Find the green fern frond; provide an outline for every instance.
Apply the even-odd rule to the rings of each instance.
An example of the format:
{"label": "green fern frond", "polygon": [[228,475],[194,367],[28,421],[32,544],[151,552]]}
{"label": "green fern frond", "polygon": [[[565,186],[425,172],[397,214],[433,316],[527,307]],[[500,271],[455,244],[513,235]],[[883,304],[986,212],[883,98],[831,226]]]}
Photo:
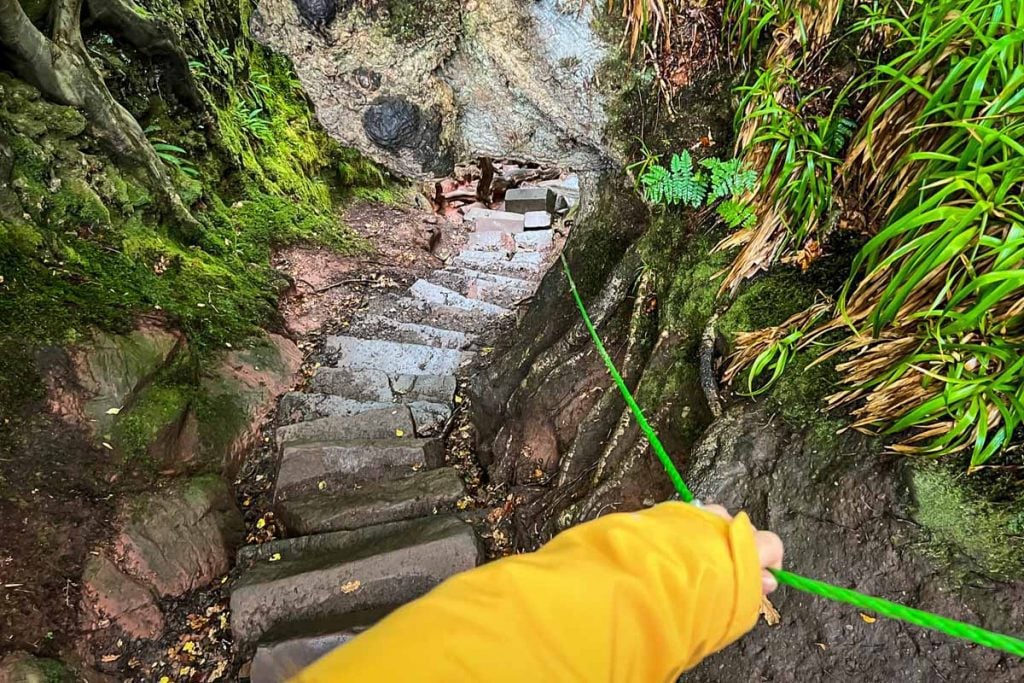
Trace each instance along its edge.
{"label": "green fern frond", "polygon": [[741,202],[733,199],[729,199],[720,203],[716,210],[718,214],[730,229],[745,228],[752,228],[756,223],[756,215],[751,205],[745,202]]}

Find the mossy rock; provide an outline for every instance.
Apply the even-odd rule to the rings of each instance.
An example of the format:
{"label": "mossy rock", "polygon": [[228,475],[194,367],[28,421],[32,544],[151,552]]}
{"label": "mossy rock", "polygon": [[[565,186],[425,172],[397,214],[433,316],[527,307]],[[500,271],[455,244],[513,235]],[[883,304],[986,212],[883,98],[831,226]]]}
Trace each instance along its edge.
{"label": "mossy rock", "polygon": [[[955,470],[949,463],[918,461],[913,464],[912,487],[916,505],[912,518],[931,535],[924,547],[933,559],[943,560],[967,577],[969,568],[977,568],[993,578],[1007,581],[1019,579],[1024,563],[1024,547],[1019,540],[1024,530],[1024,500],[1008,503],[995,503],[973,490],[965,472]],[[969,558],[969,563],[963,563],[963,557]]]}
{"label": "mossy rock", "polygon": [[0,661],[0,681],[7,683],[77,683],[78,677],[61,662],[53,659],[35,657],[25,653],[13,653]]}
{"label": "mossy rock", "polygon": [[194,457],[195,439],[189,428],[190,409],[193,391],[192,387],[173,384],[155,384],[144,389],[129,409],[117,415],[111,431],[110,443],[122,454],[126,461],[142,461],[150,465],[157,466],[162,470],[184,465]]}

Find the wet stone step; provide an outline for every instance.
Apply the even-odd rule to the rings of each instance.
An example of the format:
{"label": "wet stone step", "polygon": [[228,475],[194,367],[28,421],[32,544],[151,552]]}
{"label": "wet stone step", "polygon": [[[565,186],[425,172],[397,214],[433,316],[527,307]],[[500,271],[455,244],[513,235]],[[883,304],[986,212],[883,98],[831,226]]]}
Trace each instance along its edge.
{"label": "wet stone step", "polygon": [[455,375],[390,375],[378,370],[367,370],[355,371],[345,368],[320,367],[316,372],[310,383],[310,391],[318,393],[332,395],[362,402],[376,402],[387,403],[396,402],[409,403],[421,401],[432,403],[450,404],[453,400],[457,383]]}
{"label": "wet stone step", "polygon": [[347,335],[367,339],[383,339],[400,343],[424,345],[447,349],[463,350],[469,347],[472,338],[464,332],[456,330],[449,330],[431,326],[396,321],[379,315],[363,315],[356,318],[346,330]]}
{"label": "wet stone step", "polygon": [[291,443],[301,443],[358,439],[383,439],[395,437],[398,432],[408,435],[415,434],[415,425],[409,408],[404,405],[392,405],[392,407],[368,411],[352,415],[340,415],[286,425],[277,429],[276,435],[279,448]]}
{"label": "wet stone step", "polygon": [[480,252],[471,250],[462,252],[451,261],[454,265],[500,275],[537,280],[541,277],[544,268],[545,258],[544,254],[537,252],[517,252],[510,259],[503,254],[496,252]]}
{"label": "wet stone step", "polygon": [[[421,596],[449,576],[476,566],[482,557],[476,537],[470,526],[450,515],[439,515],[400,524],[387,524],[346,532],[274,542],[247,556],[247,563],[252,563],[233,586],[231,593],[231,621],[235,641],[243,646],[289,638],[316,629],[333,628],[340,631],[364,621],[375,610],[382,612]],[[273,555],[261,555],[264,550],[273,550]]]}
{"label": "wet stone step", "polygon": [[370,340],[347,336],[334,336],[327,339],[325,350],[329,354],[337,354],[335,367],[357,369],[376,369],[391,374],[449,374],[456,371],[464,357],[459,351],[415,344],[408,344],[379,340]]}
{"label": "wet stone step", "polygon": [[[334,416],[351,416],[373,410],[393,408],[392,402],[362,402],[331,394],[300,392],[292,392],[283,396],[279,405],[278,423],[284,425]],[[402,401],[411,411],[415,434],[421,435],[433,435],[443,428],[451,417],[452,407],[449,403],[444,404],[425,401]]]}
{"label": "wet stone step", "polygon": [[490,315],[502,315],[509,312],[507,309],[488,302],[463,296],[457,292],[426,280],[420,279],[415,282],[410,289],[412,295],[430,303],[454,307],[470,311],[477,311]]}
{"label": "wet stone step", "polygon": [[292,536],[350,529],[430,515],[449,507],[464,495],[463,483],[453,467],[415,472],[407,477],[369,484],[356,488],[337,491],[328,489],[286,499],[274,505],[279,516]]}
{"label": "wet stone step", "polygon": [[345,644],[372,624],[350,628],[334,633],[293,638],[258,647],[250,667],[250,683],[279,683],[290,680],[304,669],[343,644]]}
{"label": "wet stone step", "polygon": [[513,235],[493,232],[475,233],[470,234],[467,245],[473,251],[495,251],[499,252],[532,251],[549,252],[554,246],[554,234],[552,230],[537,230]]}
{"label": "wet stone step", "polygon": [[492,325],[495,317],[478,311],[469,311],[449,306],[434,304],[410,296],[408,297],[382,297],[370,304],[368,314],[381,315],[405,322],[434,325],[447,329],[459,330],[471,334],[476,334]]}
{"label": "wet stone step", "polygon": [[275,500],[282,500],[301,493],[324,490],[328,491],[351,487],[356,484],[363,484],[408,476],[417,469],[440,467],[444,461],[444,448],[440,439],[394,438],[373,440],[353,440],[287,445],[282,450],[281,461],[275,485]]}
{"label": "wet stone step", "polygon": [[437,270],[429,276],[430,281],[444,286],[472,299],[486,301],[507,308],[533,293],[537,285],[529,281],[470,270],[456,269]]}

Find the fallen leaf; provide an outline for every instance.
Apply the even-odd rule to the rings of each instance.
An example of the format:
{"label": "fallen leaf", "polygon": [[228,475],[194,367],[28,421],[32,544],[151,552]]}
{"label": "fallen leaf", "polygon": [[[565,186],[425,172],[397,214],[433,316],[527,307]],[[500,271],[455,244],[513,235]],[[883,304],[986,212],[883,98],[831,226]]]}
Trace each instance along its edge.
{"label": "fallen leaf", "polygon": [[110,663],[116,661],[121,657],[117,654],[109,654],[101,657],[101,662],[106,663]]}
{"label": "fallen leaf", "polygon": [[270,556],[269,561],[272,562],[281,561],[282,557],[280,553],[275,553]]}
{"label": "fallen leaf", "polygon": [[463,398],[461,396],[457,395],[456,395],[454,399],[454,400],[456,404],[460,404],[463,402]]}
{"label": "fallen leaf", "polygon": [[196,652],[196,646],[194,642],[189,641],[184,644],[181,649],[185,652],[191,654]]}
{"label": "fallen leaf", "polygon": [[350,594],[360,589],[361,585],[361,581],[357,580],[353,580],[345,583],[341,587],[341,592],[345,594]]}
{"label": "fallen leaf", "polygon": [[763,616],[766,623],[770,626],[774,626],[780,623],[781,619],[779,612],[775,608],[767,596],[762,596],[761,604],[758,612]]}
{"label": "fallen leaf", "polygon": [[213,681],[218,680],[223,677],[226,671],[227,667],[227,661],[222,659],[217,665],[211,672],[209,676],[208,681]]}
{"label": "fallen leaf", "polygon": [[327,486],[327,485],[326,481],[319,481],[318,484],[318,490],[322,491],[326,490]]}
{"label": "fallen leaf", "polygon": [[163,676],[159,679],[159,683],[171,683],[171,679],[167,676]]}
{"label": "fallen leaf", "polygon": [[868,615],[863,613],[858,614],[865,623],[872,624],[876,622],[877,618]]}
{"label": "fallen leaf", "polygon": [[400,429],[396,429],[394,434],[398,437],[402,437],[406,434],[405,433],[404,431]]}
{"label": "fallen leaf", "polygon": [[114,407],[116,408],[111,408],[106,411],[107,416],[108,415],[116,415],[120,413],[121,409]]}
{"label": "fallen leaf", "polygon": [[112,445],[107,442],[103,442],[102,445],[105,448],[109,450],[114,450]]}
{"label": "fallen leaf", "polygon": [[257,522],[256,524],[256,528],[259,529],[263,529],[266,525],[266,519],[261,517]]}

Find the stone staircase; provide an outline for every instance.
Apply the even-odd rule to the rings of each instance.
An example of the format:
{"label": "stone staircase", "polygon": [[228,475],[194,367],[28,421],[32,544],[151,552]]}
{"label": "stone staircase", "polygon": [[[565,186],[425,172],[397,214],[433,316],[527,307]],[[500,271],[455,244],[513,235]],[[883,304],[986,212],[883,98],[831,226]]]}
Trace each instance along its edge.
{"label": "stone staircase", "polygon": [[331,649],[343,643],[397,607],[424,594],[447,577],[477,565],[484,557],[473,528],[455,513],[455,503],[466,494],[457,470],[444,464],[444,431],[453,413],[457,372],[473,357],[476,338],[512,312],[513,304],[531,295],[555,256],[554,234],[551,229],[526,232],[482,231],[472,233],[465,249],[445,267],[414,283],[405,296],[381,296],[346,331],[327,340],[326,353],[337,359],[333,367],[320,367],[305,392],[288,393],[280,402],[277,442],[281,458],[274,491],[275,511],[288,537],[238,551],[241,574],[231,593],[231,624],[236,642],[244,651],[256,648],[249,675],[254,683],[272,683],[284,680]]}

